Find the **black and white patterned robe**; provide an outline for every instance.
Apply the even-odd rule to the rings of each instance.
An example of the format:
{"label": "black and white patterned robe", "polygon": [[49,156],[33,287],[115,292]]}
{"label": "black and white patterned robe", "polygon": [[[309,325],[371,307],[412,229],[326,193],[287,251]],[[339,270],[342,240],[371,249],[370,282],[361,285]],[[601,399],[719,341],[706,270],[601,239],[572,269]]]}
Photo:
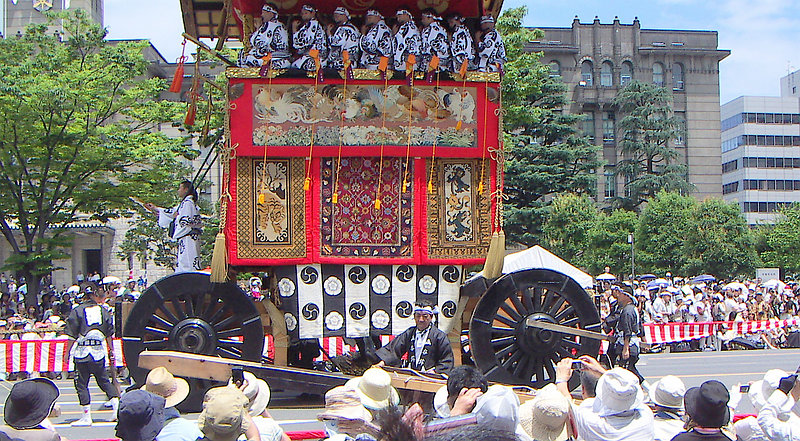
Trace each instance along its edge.
{"label": "black and white patterned robe", "polygon": [[432,369],[437,373],[447,373],[453,368],[454,360],[452,348],[446,333],[431,324],[428,334],[427,339],[420,356],[416,358],[415,337],[417,330],[416,326],[411,327],[400,334],[392,341],[378,350],[376,355],[389,366],[402,367],[420,371],[428,371]]}
{"label": "black and white patterned robe", "polygon": [[315,70],[315,64],[313,59],[308,53],[313,49],[318,49],[321,62],[327,59],[328,53],[328,45],[326,35],[320,23],[315,19],[311,19],[300,27],[293,35],[293,40],[292,44],[299,57],[292,63],[292,67],[309,71]]}
{"label": "black and white patterned robe", "polygon": [[284,25],[276,19],[272,20],[264,23],[250,36],[251,49],[245,54],[243,50],[240,54],[239,65],[243,67],[260,67],[262,64],[262,58],[272,53],[272,68],[277,69],[284,69],[289,67],[288,33]]}
{"label": "black and white patterned robe", "polygon": [[475,56],[473,41],[471,34],[467,27],[462,24],[458,24],[455,28],[450,41],[450,47],[452,59],[452,64],[451,68],[454,73],[459,71],[464,60],[466,59],[471,67]]}
{"label": "black and white patterned robe", "polygon": [[361,54],[360,68],[376,70],[382,56],[388,57],[391,63],[393,44],[391,31],[383,19],[374,25],[361,37],[359,46]]}
{"label": "black and white patterned robe", "polygon": [[448,34],[442,25],[438,21],[434,21],[430,24],[422,29],[421,36],[420,53],[418,57],[417,71],[427,71],[430,62],[434,55],[439,57],[439,71],[447,71],[450,67],[450,51]]}
{"label": "black and white patterned robe", "polygon": [[174,229],[171,238],[178,242],[177,262],[175,272],[181,272],[196,271],[202,269],[199,255],[200,247],[200,236],[202,232],[202,220],[194,200],[191,196],[187,196],[173,209],[158,208],[158,224],[163,228],[170,228],[170,224],[175,221]]}
{"label": "black and white patterned robe", "polygon": [[342,50],[347,50],[350,56],[351,66],[354,69],[358,67],[360,47],[359,46],[361,35],[357,28],[349,21],[336,28],[330,38],[330,50],[326,64],[326,68],[340,70],[344,69],[344,65],[342,55]]}
{"label": "black and white patterned robe", "polygon": [[394,70],[402,72],[406,70],[406,62],[409,55],[413,54],[419,57],[420,43],[420,35],[416,25],[412,19],[407,22],[402,24],[394,36],[393,43],[393,62]]}
{"label": "black and white patterned robe", "polygon": [[502,66],[506,61],[506,54],[504,44],[500,35],[495,28],[485,33],[477,46],[478,55],[477,57],[478,71],[493,72],[497,71],[496,62]]}

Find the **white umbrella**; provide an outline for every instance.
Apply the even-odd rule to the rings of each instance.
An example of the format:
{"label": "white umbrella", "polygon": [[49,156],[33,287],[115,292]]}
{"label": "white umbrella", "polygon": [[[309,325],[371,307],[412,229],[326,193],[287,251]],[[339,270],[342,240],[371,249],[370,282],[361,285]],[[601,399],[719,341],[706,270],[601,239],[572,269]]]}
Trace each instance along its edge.
{"label": "white umbrella", "polygon": [[76,293],[80,292],[80,287],[77,285],[72,285],[65,291],[68,293]]}
{"label": "white umbrella", "polygon": [[777,279],[772,279],[768,281],[763,283],[763,287],[767,288],[768,289],[777,289],[781,290],[786,286],[785,283]]}
{"label": "white umbrella", "polygon": [[658,278],[649,282],[647,285],[648,290],[656,289],[661,288],[665,288],[669,286],[669,282],[666,280],[662,278]]}
{"label": "white umbrella", "polygon": [[724,286],[724,289],[739,290],[743,291],[742,292],[742,293],[746,293],[750,290],[747,286],[740,282],[731,282]]}
{"label": "white umbrella", "polygon": [[596,280],[601,281],[611,281],[616,280],[616,276],[612,274],[608,273],[604,273],[597,276],[596,275]]}
{"label": "white umbrella", "polygon": [[114,276],[107,276],[102,279],[102,284],[112,284],[121,283],[121,281],[118,277]]}

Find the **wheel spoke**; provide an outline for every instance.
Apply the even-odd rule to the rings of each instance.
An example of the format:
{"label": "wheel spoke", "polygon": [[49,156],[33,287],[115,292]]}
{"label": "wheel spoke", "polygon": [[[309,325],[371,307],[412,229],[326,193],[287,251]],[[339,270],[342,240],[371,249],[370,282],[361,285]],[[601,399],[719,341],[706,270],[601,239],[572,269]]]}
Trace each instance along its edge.
{"label": "wheel spoke", "polygon": [[578,350],[582,349],[581,348],[581,344],[566,338],[562,338],[561,343],[564,347],[565,346]]}
{"label": "wheel spoke", "polygon": [[510,319],[500,314],[496,314],[494,318],[494,320],[500,321],[500,322],[505,324],[511,327],[516,327],[517,323]]}
{"label": "wheel spoke", "polygon": [[511,356],[502,363],[503,367],[507,370],[510,370],[513,363],[517,361],[524,355],[523,351],[518,350],[513,352]]}
{"label": "wheel spoke", "polygon": [[195,309],[193,300],[191,295],[184,297],[185,303],[184,305],[187,316],[195,317],[193,316],[195,316],[194,309]]}
{"label": "wheel spoke", "polygon": [[541,382],[545,380],[544,373],[544,365],[545,361],[541,358],[537,358],[535,361],[535,365],[533,370],[536,377],[536,382]]}
{"label": "wheel spoke", "polygon": [[144,345],[145,349],[152,350],[162,349],[167,346],[168,341],[165,337],[164,339],[158,340],[143,341],[142,344]]}
{"label": "wheel spoke", "polygon": [[525,356],[519,361],[514,369],[513,373],[515,377],[525,379],[530,382],[530,371],[528,367],[531,363],[534,357],[529,356]]}
{"label": "wheel spoke", "polygon": [[560,322],[567,317],[572,314],[574,314],[575,310],[572,306],[568,306],[568,307],[562,310],[558,315],[554,316],[554,320],[557,322]]}
{"label": "wheel spoke", "polygon": [[516,331],[514,329],[510,328],[496,326],[492,326],[492,333],[495,334],[510,335],[515,334]]}
{"label": "wheel spoke", "polygon": [[[205,308],[204,307],[202,314],[198,317],[204,318],[209,317],[213,309],[218,303],[218,299],[213,297],[209,296],[208,301]],[[210,319],[205,321],[210,322]]]}
{"label": "wheel spoke", "polygon": [[543,311],[547,311],[549,306],[552,302],[555,296],[554,292],[548,289],[546,292],[546,295],[544,300],[541,305],[542,312]]}
{"label": "wheel spoke", "polygon": [[[170,308],[166,308],[166,305],[161,305],[157,310],[158,313],[159,311],[164,315],[165,315],[168,320],[174,324],[177,324],[180,320],[168,309]],[[169,327],[173,326],[171,323]]]}
{"label": "wheel spoke", "polygon": [[512,344],[517,341],[515,336],[509,336],[507,337],[492,339],[491,342],[493,347],[500,347],[504,345]]}
{"label": "wheel spoke", "polygon": [[578,324],[580,319],[578,317],[574,317],[560,322],[558,323],[563,326],[574,327]]}
{"label": "wheel spoke", "polygon": [[164,330],[159,328],[156,328],[151,326],[147,326],[146,328],[145,326],[145,331],[164,336],[165,337],[169,335],[169,331]]}
{"label": "wheel spoke", "polygon": [[211,317],[206,320],[207,323],[214,323],[221,317],[224,312],[225,308],[224,305],[220,305],[220,306],[214,313]]}
{"label": "wheel spoke", "polygon": [[234,315],[232,315],[217,323],[213,324],[214,329],[217,330],[225,329],[227,326],[236,321],[237,317]]}
{"label": "wheel spoke", "polygon": [[170,301],[174,308],[176,313],[181,320],[185,319],[188,317],[185,313],[181,304],[180,300],[176,298],[172,298]]}
{"label": "wheel spoke", "polygon": [[172,323],[157,315],[153,315],[151,320],[153,320],[164,327],[168,328],[172,328],[174,325],[174,323]]}
{"label": "wheel spoke", "polygon": [[537,287],[533,287],[533,306],[532,311],[536,312],[540,312],[542,310],[541,301],[541,297],[543,293],[543,292],[542,288]]}
{"label": "wheel spoke", "polygon": [[520,321],[522,317],[519,313],[512,308],[508,303],[505,302],[500,305],[500,309],[501,309],[509,315],[512,319],[516,321]]}
{"label": "wheel spoke", "polygon": [[511,344],[495,352],[496,358],[501,359],[508,355],[508,353],[517,345],[513,344]]}
{"label": "wheel spoke", "polygon": [[555,371],[554,364],[554,360],[552,355],[551,354],[548,358],[544,359],[543,360],[544,367],[547,372],[548,377],[550,380],[554,380],[556,376]]}
{"label": "wheel spoke", "polygon": [[561,296],[559,296],[551,308],[549,314],[552,316],[556,315],[559,311],[565,302],[566,301],[565,297]]}
{"label": "wheel spoke", "polygon": [[227,330],[217,332],[217,336],[220,338],[226,338],[244,334],[243,333],[242,328],[238,327]]}
{"label": "wheel spoke", "polygon": [[531,289],[529,288],[528,288],[520,290],[522,291],[523,302],[528,312],[530,313],[535,311],[533,300],[533,297],[531,293]]}
{"label": "wheel spoke", "polygon": [[242,341],[226,339],[219,339],[218,341],[218,345],[244,346],[244,342]]}
{"label": "wheel spoke", "polygon": [[[521,316],[522,315],[527,315],[529,311],[528,310],[523,304],[520,300],[519,296],[516,291],[509,296],[514,306]],[[523,292],[525,291],[527,290],[523,290]]]}
{"label": "wheel spoke", "polygon": [[239,358],[241,357],[241,353],[233,350],[227,347],[220,346],[219,345],[217,349],[219,353],[220,352],[223,352],[233,358]]}

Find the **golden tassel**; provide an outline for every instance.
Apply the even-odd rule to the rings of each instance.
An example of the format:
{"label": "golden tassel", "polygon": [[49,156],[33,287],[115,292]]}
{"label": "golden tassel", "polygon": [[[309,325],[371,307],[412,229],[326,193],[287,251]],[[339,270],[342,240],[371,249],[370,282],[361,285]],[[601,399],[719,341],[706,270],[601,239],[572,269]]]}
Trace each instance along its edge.
{"label": "golden tassel", "polygon": [[[502,250],[500,250],[499,234],[495,231],[491,237],[489,249],[487,253],[487,256],[482,273],[487,279],[491,279],[499,277],[502,269]],[[500,263],[498,266],[498,254],[500,257]],[[500,271],[497,270],[499,265]]]}
{"label": "golden tassel", "polygon": [[224,233],[221,231],[216,234],[210,268],[211,266],[210,281],[213,283],[223,283],[227,281],[227,257],[226,242]]}

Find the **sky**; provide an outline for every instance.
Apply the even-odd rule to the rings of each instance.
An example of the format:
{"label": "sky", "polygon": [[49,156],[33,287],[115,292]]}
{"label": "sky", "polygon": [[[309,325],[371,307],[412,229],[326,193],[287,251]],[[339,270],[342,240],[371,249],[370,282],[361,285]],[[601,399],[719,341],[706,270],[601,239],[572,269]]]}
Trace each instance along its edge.
{"label": "sky", "polygon": [[[719,32],[719,48],[731,50],[731,54],[720,63],[720,90],[722,104],[742,95],[779,96],[779,79],[788,72],[800,69],[800,53],[797,49],[800,41],[800,0],[577,0],[565,1],[543,0],[505,0],[504,7],[528,6],[528,14],[524,24],[533,27],[569,27],[576,14],[585,23],[591,22],[596,15],[604,23],[610,23],[618,15],[622,23],[630,24],[635,16],[639,17],[642,28],[657,29],[715,30]],[[168,60],[173,61],[180,55],[181,34],[183,26],[178,0],[105,0],[105,24],[109,31],[109,38],[123,39],[134,38],[148,38]]]}

